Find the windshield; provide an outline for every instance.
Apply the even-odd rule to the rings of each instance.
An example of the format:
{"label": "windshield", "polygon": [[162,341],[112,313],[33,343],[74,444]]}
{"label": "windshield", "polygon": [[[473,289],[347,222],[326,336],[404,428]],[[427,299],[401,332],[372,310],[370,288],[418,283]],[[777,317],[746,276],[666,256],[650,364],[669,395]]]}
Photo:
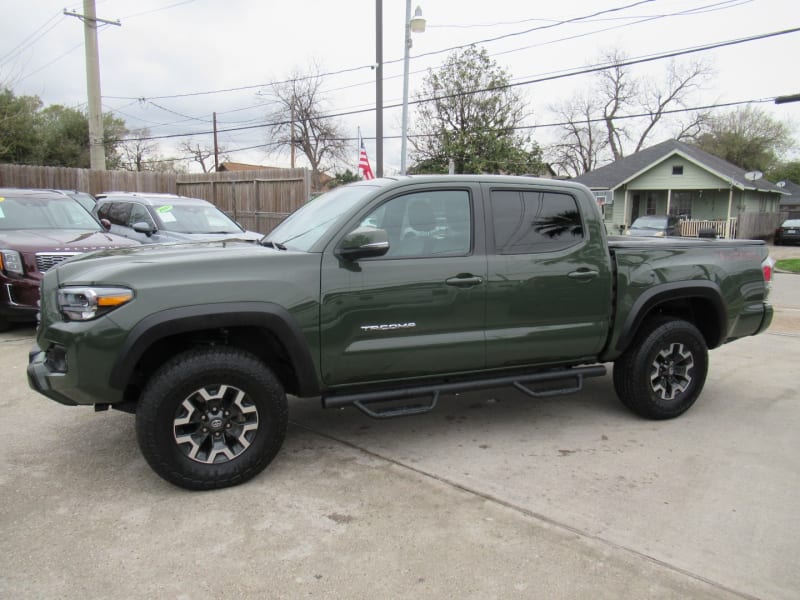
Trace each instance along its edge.
{"label": "windshield", "polygon": [[303,251],[307,251],[320,239],[324,236],[329,229],[337,223],[338,219],[363,198],[374,191],[377,187],[367,186],[342,186],[322,195],[306,204],[293,213],[268,235],[267,241],[271,241],[290,248]]}
{"label": "windshield", "polygon": [[52,198],[16,197],[0,196],[0,230],[51,229],[67,229],[91,231],[97,231],[101,230],[99,223],[83,208],[71,198],[64,197]]}
{"label": "windshield", "polygon": [[218,233],[222,234],[235,233],[241,233],[242,229],[224,213],[212,205],[201,204],[197,205],[174,204],[165,203],[153,207],[160,223],[159,229],[175,232],[191,234],[205,234]]}
{"label": "windshield", "polygon": [[631,227],[633,229],[656,229],[658,230],[666,228],[666,219],[662,217],[640,217],[634,221]]}

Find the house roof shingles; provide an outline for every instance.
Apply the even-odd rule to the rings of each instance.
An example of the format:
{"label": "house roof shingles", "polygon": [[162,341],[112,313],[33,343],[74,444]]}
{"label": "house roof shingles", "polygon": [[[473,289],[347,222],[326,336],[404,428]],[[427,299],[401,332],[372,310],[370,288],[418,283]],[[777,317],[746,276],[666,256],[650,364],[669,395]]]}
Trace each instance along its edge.
{"label": "house roof shingles", "polygon": [[583,184],[592,189],[615,189],[649,168],[675,154],[681,155],[723,178],[728,180],[737,188],[783,193],[782,189],[764,178],[751,181],[745,178],[746,171],[722,159],[689,144],[675,140],[668,140],[616,161],[610,164],[577,177],[572,180]]}
{"label": "house roof shingles", "polygon": [[797,184],[789,180],[783,180],[781,190],[788,195],[782,198],[779,204],[789,206],[800,206],[800,185]]}

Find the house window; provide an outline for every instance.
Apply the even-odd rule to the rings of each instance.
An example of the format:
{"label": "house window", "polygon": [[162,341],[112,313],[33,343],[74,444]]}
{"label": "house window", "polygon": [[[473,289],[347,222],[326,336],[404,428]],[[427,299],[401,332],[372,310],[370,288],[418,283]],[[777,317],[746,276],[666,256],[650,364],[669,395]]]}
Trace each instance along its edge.
{"label": "house window", "polygon": [[646,210],[645,215],[656,215],[656,196],[652,193],[648,193],[646,200]]}
{"label": "house window", "polygon": [[688,191],[673,191],[670,206],[669,214],[673,216],[677,216],[683,219],[692,219],[692,206],[695,193]]}
{"label": "house window", "polygon": [[683,165],[673,165],[672,170],[672,174],[675,175],[683,175]]}

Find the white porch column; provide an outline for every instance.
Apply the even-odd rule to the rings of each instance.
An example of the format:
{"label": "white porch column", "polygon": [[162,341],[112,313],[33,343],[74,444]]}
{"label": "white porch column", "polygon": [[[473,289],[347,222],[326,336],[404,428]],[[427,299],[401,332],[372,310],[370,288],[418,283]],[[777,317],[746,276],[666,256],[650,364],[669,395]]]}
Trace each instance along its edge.
{"label": "white porch column", "polygon": [[729,192],[729,200],[728,207],[726,224],[725,229],[725,239],[731,239],[731,216],[732,212],[733,192],[733,186],[731,186]]}
{"label": "white porch column", "polygon": [[671,198],[671,194],[672,190],[668,188],[667,201],[666,210],[666,214],[668,215],[670,214]]}
{"label": "white porch column", "polygon": [[629,194],[627,186],[625,188],[624,197],[623,216],[622,223],[627,229],[628,211],[628,204]]}

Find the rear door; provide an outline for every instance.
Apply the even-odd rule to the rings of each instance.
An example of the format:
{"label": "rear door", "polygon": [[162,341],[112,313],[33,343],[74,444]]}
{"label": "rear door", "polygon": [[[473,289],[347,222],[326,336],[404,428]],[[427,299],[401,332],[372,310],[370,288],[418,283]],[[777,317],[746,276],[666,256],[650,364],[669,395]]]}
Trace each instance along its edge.
{"label": "rear door", "polygon": [[336,242],[324,253],[322,261],[321,360],[323,378],[327,385],[341,385],[370,380],[415,377],[484,368],[485,363],[484,328],[487,264],[484,249],[483,215],[480,202],[475,201],[481,188],[477,185],[450,185],[429,186],[396,193],[360,216],[342,234],[360,225],[386,229],[391,248],[385,256],[352,262],[340,260],[334,253]]}
{"label": "rear door", "polygon": [[487,199],[487,244],[488,266],[487,307],[487,367],[501,367],[595,357],[601,350],[608,332],[611,297],[611,275],[605,242],[596,226],[600,214],[585,215],[578,199],[570,191],[550,190],[537,187],[485,185],[484,194]]}

